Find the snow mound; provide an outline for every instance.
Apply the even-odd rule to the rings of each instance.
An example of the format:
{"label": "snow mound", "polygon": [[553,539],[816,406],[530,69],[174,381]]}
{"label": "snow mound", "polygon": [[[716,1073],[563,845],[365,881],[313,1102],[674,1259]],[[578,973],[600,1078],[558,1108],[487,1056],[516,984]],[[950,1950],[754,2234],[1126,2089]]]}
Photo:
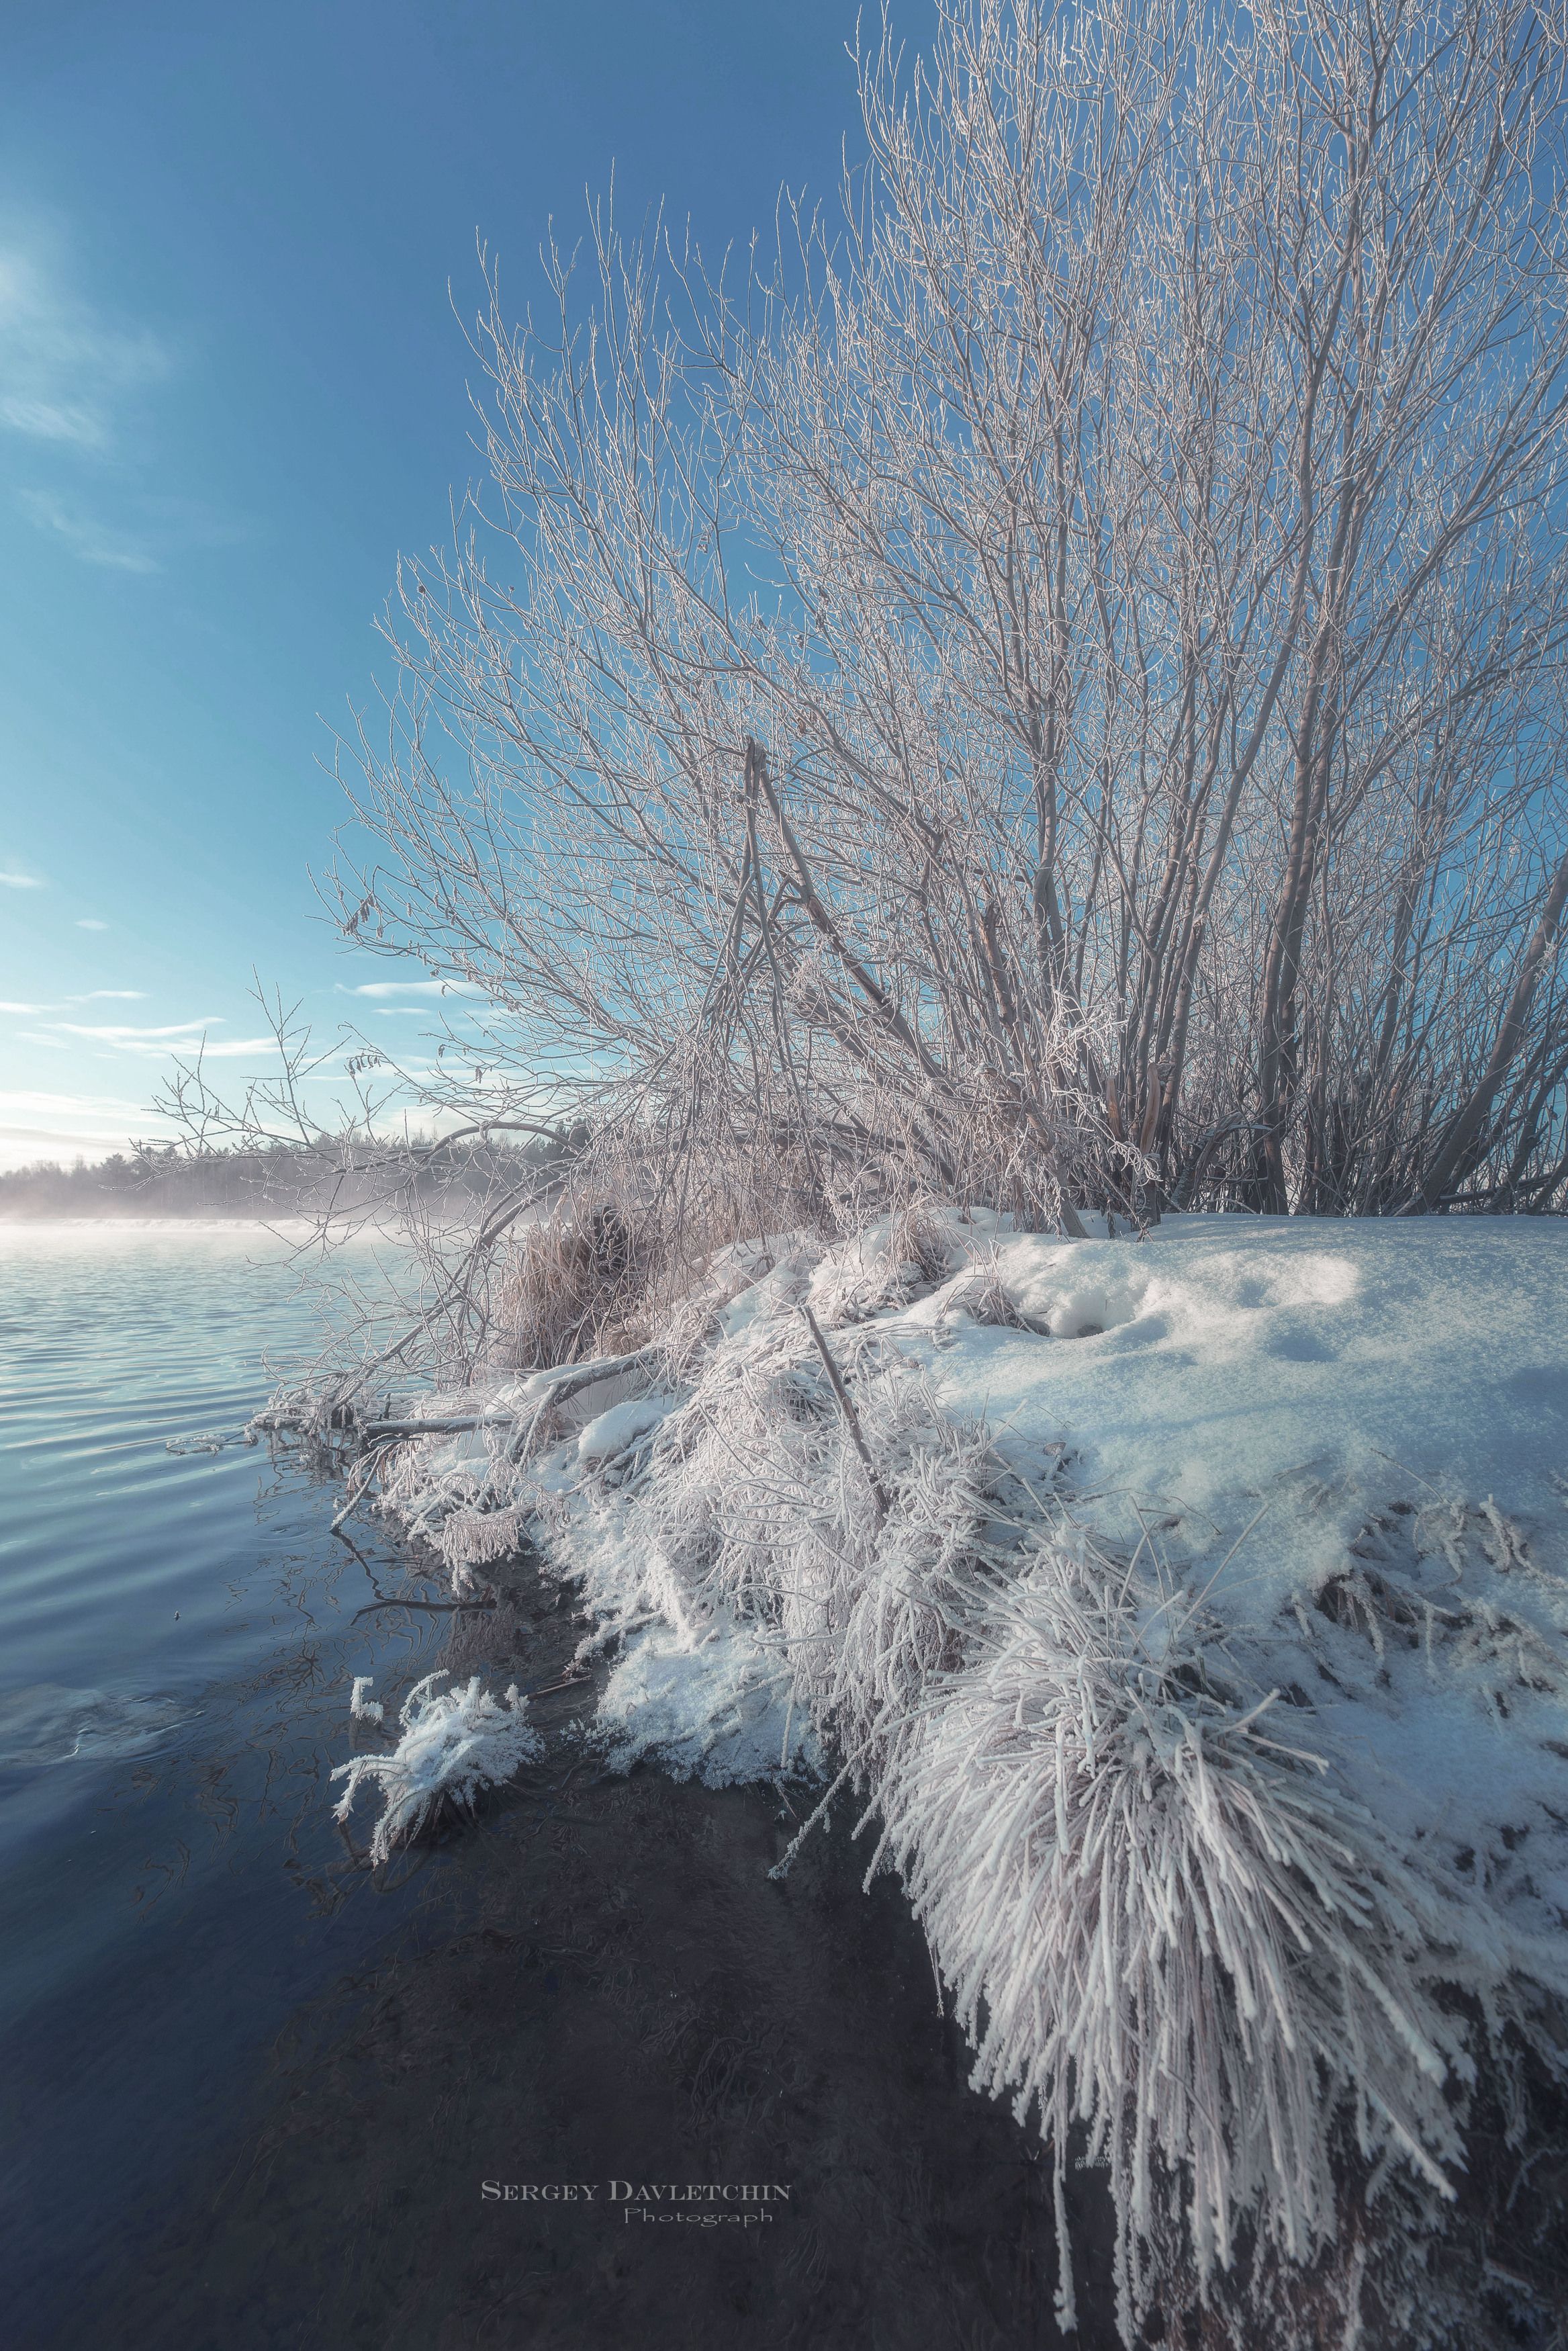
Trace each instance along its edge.
{"label": "snow mound", "polygon": [[630,1636],[599,1700],[597,1729],[607,1740],[610,1768],[626,1771],[643,1760],[655,1761],[673,1777],[723,1786],[821,1769],[822,1756],[809,1712],[792,1704],[792,1675],[776,1663],[759,1659],[754,1646],[732,1625],[720,1625],[692,1643],[663,1626],[649,1627]]}
{"label": "snow mound", "polygon": [[670,1408],[671,1399],[668,1395],[626,1399],[597,1416],[581,1430],[576,1442],[576,1458],[581,1464],[591,1467],[619,1458],[639,1438],[655,1429]]}

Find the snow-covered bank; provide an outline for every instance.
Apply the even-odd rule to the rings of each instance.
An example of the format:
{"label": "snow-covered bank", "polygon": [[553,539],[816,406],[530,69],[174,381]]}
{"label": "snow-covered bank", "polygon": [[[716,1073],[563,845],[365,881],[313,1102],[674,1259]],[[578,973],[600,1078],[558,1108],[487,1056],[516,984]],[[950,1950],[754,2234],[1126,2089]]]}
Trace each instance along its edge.
{"label": "snow-covered bank", "polygon": [[1479,2059],[1502,2063],[1510,2027],[1553,2058],[1549,1994],[1568,1992],[1568,1563],[1563,1483],[1568,1405],[1568,1228],[1524,1220],[1332,1223],[1178,1217],[1143,1240],[1021,1237],[982,1216],[909,1217],[834,1248],[796,1238],[724,1254],[655,1346],[562,1400],[548,1373],[441,1403],[492,1425],[404,1447],[385,1499],[472,1578],[527,1533],[580,1585],[599,1643],[622,1640],[602,1725],[615,1750],[722,1779],[821,1756],[867,1797],[869,1851],[898,1866],[978,2053],[977,2080],[1038,2114],[1059,2152],[1080,2117],[1116,2197],[1121,2321],[1129,2335],[1159,2280],[1150,2248],[1169,2237],[1163,2180],[1177,2179],[1199,2274],[1227,2265],[1250,2218],[1287,2259],[1308,2259],[1336,2226],[1341,2126],[1392,2189],[1440,2199],[1464,2154],[1465,2101]]}

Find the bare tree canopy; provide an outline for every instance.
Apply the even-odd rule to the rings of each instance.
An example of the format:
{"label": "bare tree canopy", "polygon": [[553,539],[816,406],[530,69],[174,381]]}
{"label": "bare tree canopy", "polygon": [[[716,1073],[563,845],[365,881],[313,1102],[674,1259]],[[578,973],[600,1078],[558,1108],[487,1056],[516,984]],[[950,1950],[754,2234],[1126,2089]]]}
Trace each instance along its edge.
{"label": "bare tree canopy", "polygon": [[[683,1200],[715,1187],[758,1217],[883,1184],[965,1195],[1075,1230],[1075,1203],[1144,1216],[1199,1204],[1330,1214],[1563,1207],[1568,1027],[1557,948],[1568,879],[1564,794],[1564,91],[1562,13],[1511,0],[1266,0],[1258,7],[942,0],[933,54],[908,66],[889,28],[857,60],[867,151],[831,215],[784,198],[774,246],[716,267],[662,232],[628,244],[602,208],[580,253],[546,249],[552,315],[512,326],[494,265],[473,339],[489,485],[471,494],[452,553],[404,565],[387,630],[400,669],[383,734],[365,729],[345,767],[356,816],[332,881],[346,932],[469,990],[486,1040],[475,1065],[420,1091],[478,1124],[581,1114],[635,1146]],[[214,1103],[192,1079],[183,1106],[212,1132]]]}

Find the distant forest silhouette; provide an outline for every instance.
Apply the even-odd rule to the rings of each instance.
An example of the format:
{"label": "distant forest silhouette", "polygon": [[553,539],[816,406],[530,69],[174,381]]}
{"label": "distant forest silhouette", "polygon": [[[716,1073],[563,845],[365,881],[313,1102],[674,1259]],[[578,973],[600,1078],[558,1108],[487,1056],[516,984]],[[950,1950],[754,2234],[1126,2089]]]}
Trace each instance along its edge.
{"label": "distant forest silhouette", "polygon": [[[34,1217],[263,1217],[317,1213],[333,1198],[340,1208],[369,1205],[386,1187],[385,1173],[370,1168],[345,1174],[307,1151],[271,1145],[192,1154],[159,1146],[65,1165],[47,1159],[0,1175],[0,1221]],[[531,1167],[545,1170],[571,1154],[566,1135],[557,1140],[543,1136],[518,1149],[497,1142],[467,1144],[434,1154],[429,1166],[410,1176],[400,1144],[398,1185],[435,1206],[450,1196],[454,1207],[522,1180]]]}

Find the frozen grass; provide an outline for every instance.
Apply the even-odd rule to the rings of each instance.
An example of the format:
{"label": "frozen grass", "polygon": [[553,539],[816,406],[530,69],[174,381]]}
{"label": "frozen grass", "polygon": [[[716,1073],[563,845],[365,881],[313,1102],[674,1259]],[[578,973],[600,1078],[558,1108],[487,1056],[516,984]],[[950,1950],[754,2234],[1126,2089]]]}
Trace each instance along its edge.
{"label": "frozen grass", "polygon": [[[1439,2200],[1452,2196],[1442,2165],[1462,2165],[1463,2137],[1447,2091],[1473,2085],[1478,2046],[1501,2057],[1508,2025],[1526,2026],[1539,2005],[1530,1982],[1568,1990],[1563,1951],[1507,1927],[1494,1910],[1390,1836],[1294,1709],[1241,1686],[1214,1625],[1189,1610],[1172,1624],[1157,1591],[1082,1542],[1039,1541],[1033,1561],[997,1596],[963,1668],[936,1684],[898,1763],[877,1790],[885,1834],[978,2051],[976,2082],[1037,2114],[1059,2156],[1075,2119],[1088,2125],[1090,2159],[1107,2165],[1116,2210],[1118,2320],[1128,2341],[1162,2284],[1142,2255],[1159,2235],[1156,2197],[1172,2169],[1183,2179],[1189,2241],[1201,2291],[1231,2262],[1247,2220],[1287,2260],[1309,2261],[1336,2227],[1335,2132],[1346,2114],[1366,2164],[1406,2163]],[[1449,1996],[1468,1992],[1479,2031]],[[1071,2278],[1064,2277],[1061,2318],[1072,2317]]]}
{"label": "frozen grass", "polygon": [[[1376,2216],[1433,2226],[1454,2192],[1478,2084],[1501,2099],[1517,2140],[1521,2058],[1560,2076],[1568,1892],[1568,1608],[1551,1403],[1559,1391],[1568,1236],[1187,1219],[1151,1242],[1062,1243],[929,1212],[832,1248],[802,1235],[714,1264],[621,1395],[606,1384],[543,1416],[516,1390],[516,1426],[408,1448],[389,1489],[400,1515],[479,1558],[484,1524],[529,1529],[559,1571],[576,1579],[596,1628],[585,1647],[624,1639],[605,1736],[622,1761],[645,1752],[722,1777],[775,1771],[821,1743],[879,1832],[868,1866],[898,1869],[976,2051],[975,2082],[1037,2118],[1061,2166],[1075,2126],[1110,2177],[1120,2326],[1130,2343],[1157,2297],[1214,2293],[1244,2251],[1253,2273],[1306,2273],[1351,2232],[1338,2304],[1352,2332],[1366,2247],[1345,2200],[1353,2170]],[[1058,2172],[1063,2325],[1075,2317]],[[839,1395],[800,1308],[826,1327]]]}
{"label": "frozen grass", "polygon": [[648,1280],[650,1245],[645,1221],[629,1203],[603,1202],[576,1217],[559,1213],[524,1227],[501,1259],[493,1276],[491,1358],[497,1364],[528,1369],[564,1362],[581,1353],[590,1354],[610,1328],[634,1312]]}
{"label": "frozen grass", "polygon": [[[400,1716],[403,1736],[389,1756],[359,1755],[334,1770],[330,1778],[348,1782],[335,1815],[347,1822],[358,1790],[368,1782],[379,1790],[385,1802],[372,1835],[369,1858],[378,1865],[389,1861],[397,1847],[420,1833],[449,1804],[472,1811],[481,1790],[505,1783],[541,1748],[538,1735],[526,1722],[526,1702],[513,1685],[501,1701],[483,1689],[477,1676],[458,1690],[437,1691],[434,1685],[448,1677],[443,1670],[424,1678],[411,1689]],[[380,1719],[380,1705],[364,1700],[365,1682],[357,1679],[350,1711],[358,1719]]]}

